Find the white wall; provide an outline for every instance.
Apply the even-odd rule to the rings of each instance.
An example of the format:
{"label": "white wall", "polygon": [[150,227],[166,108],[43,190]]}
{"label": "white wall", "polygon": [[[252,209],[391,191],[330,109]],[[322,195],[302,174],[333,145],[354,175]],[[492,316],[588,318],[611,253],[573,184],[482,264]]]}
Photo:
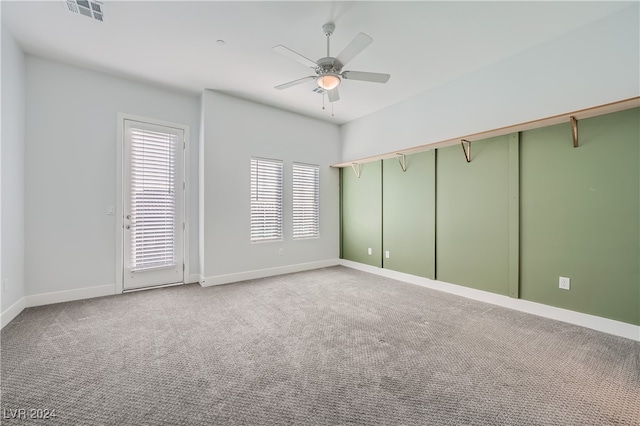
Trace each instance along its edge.
{"label": "white wall", "polygon": [[198,271],[197,166],[197,146],[199,127],[199,101],[198,97],[67,65],[33,56],[26,55],[25,238],[25,282],[28,295],[115,285],[115,216],[107,215],[107,206],[116,204],[116,168],[117,116],[119,112],[189,125],[191,137],[191,157],[189,161],[191,184],[190,215],[191,269]]}
{"label": "white wall", "polygon": [[8,278],[7,290],[2,295],[0,312],[4,312],[25,296],[24,261],[25,240],[24,207],[24,175],[25,165],[24,156],[25,110],[25,59],[22,51],[6,28],[2,25],[1,42],[1,99],[1,197],[1,271],[0,292],[2,292],[2,282]]}
{"label": "white wall", "polygon": [[[200,194],[202,264],[200,272],[206,284],[228,282],[247,277],[246,272],[273,269],[338,259],[339,253],[339,171],[328,166],[338,161],[340,152],[338,127],[332,124],[207,90],[202,94],[203,124],[200,152],[201,157]],[[250,199],[250,160],[252,156],[284,160],[285,202],[284,241],[251,244],[249,231]],[[293,161],[320,165],[320,239],[291,240],[291,169]],[[284,249],[284,255],[278,255],[279,248]]]}
{"label": "white wall", "polygon": [[476,72],[459,78],[414,97],[341,126],[341,136],[343,147],[341,163],[440,141],[591,107],[640,95],[640,53],[639,6],[637,2],[624,10]]}

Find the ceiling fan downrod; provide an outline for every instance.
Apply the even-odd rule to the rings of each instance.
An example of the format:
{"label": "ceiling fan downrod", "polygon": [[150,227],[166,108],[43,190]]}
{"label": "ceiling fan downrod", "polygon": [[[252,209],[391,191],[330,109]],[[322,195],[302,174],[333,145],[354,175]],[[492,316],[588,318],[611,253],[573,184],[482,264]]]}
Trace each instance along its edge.
{"label": "ceiling fan downrod", "polygon": [[322,26],[323,31],[327,38],[327,57],[330,57],[330,37],[334,31],[335,29],[335,25],[331,23],[327,23]]}

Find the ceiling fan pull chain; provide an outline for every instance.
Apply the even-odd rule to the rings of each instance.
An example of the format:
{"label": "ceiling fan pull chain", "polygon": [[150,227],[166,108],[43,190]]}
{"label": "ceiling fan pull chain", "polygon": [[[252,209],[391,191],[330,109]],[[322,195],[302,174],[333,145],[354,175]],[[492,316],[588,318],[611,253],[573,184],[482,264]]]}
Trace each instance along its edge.
{"label": "ceiling fan pull chain", "polygon": [[325,96],[326,92],[325,91],[322,95],[322,110],[325,110]]}
{"label": "ceiling fan pull chain", "polygon": [[334,104],[336,103],[332,103],[331,102],[332,112],[331,116],[334,117]]}

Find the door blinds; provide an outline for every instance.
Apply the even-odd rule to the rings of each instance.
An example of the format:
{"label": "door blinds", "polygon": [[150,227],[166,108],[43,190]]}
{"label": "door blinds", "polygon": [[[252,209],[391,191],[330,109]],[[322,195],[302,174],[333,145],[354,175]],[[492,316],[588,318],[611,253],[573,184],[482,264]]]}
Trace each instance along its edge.
{"label": "door blinds", "polygon": [[131,216],[130,220],[131,256],[131,270],[139,270],[171,266],[175,266],[176,192],[176,149],[178,141],[177,135],[136,128],[131,128]]}

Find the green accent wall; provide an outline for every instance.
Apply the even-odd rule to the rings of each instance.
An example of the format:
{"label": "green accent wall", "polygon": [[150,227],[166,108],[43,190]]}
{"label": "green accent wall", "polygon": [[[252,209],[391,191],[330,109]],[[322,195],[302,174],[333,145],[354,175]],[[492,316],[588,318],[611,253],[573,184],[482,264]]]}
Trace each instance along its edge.
{"label": "green accent wall", "polygon": [[[343,259],[349,260],[382,268],[382,161],[361,164],[360,177],[358,179],[350,166],[342,170],[342,191],[341,195],[342,215],[342,233],[341,238]],[[368,248],[372,248],[372,254],[368,256]]]}
{"label": "green accent wall", "polygon": [[437,150],[436,221],[436,276],[438,280],[505,295],[509,292],[509,136],[502,136],[471,143],[471,162],[467,163],[461,147],[457,145]]}
{"label": "green accent wall", "polygon": [[[633,324],[640,325],[640,109],[637,108],[578,121],[579,147],[574,148],[569,123],[471,142],[471,162],[467,163],[460,145],[407,156],[407,172],[402,171],[396,158],[364,164],[360,180],[349,167],[342,170],[342,254],[345,259],[535,302]],[[559,276],[571,278],[571,290],[558,289]],[[367,255],[367,247],[372,247],[373,255]],[[385,250],[390,250],[390,258],[385,258]]]}
{"label": "green accent wall", "polygon": [[[435,275],[435,151],[428,151],[406,156],[406,171],[402,170],[397,158],[383,160],[383,239],[383,268],[434,279]],[[390,256],[386,257],[387,250]]]}
{"label": "green accent wall", "polygon": [[[521,146],[521,291],[524,299],[634,324],[640,324],[639,229],[639,195],[640,191],[639,162],[639,109],[634,109],[578,121],[579,148],[572,147],[570,125],[564,124],[523,132]],[[570,277],[572,287],[567,291],[558,288],[559,276]]]}

